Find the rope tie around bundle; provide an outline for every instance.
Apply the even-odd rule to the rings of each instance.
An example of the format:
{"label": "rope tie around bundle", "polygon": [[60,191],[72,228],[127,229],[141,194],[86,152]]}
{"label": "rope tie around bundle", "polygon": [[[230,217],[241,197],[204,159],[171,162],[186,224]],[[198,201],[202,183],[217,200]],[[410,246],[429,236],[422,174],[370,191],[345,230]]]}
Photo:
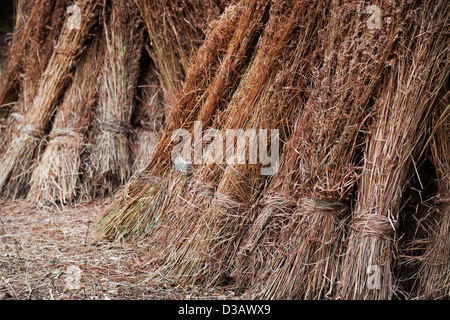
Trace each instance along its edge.
{"label": "rope tie around bundle", "polygon": [[378,236],[383,236],[391,238],[395,235],[398,225],[398,221],[394,221],[383,215],[370,213],[372,214],[363,214],[357,217],[353,220],[352,227],[355,231],[359,233],[363,236],[369,235]]}
{"label": "rope tie around bundle", "polygon": [[215,197],[216,195],[215,202],[215,203],[222,207],[232,211],[238,214],[241,213],[245,212],[248,208],[248,206],[244,203],[237,200],[233,199],[229,196],[218,192],[216,192]]}
{"label": "rope tie around bundle", "polygon": [[278,193],[273,193],[269,196],[267,196],[263,202],[257,204],[257,207],[261,210],[265,210],[268,214],[268,216],[272,216],[274,214],[279,214],[279,213],[293,217],[297,204],[297,198],[293,196],[288,196]]}
{"label": "rope tie around bundle", "polygon": [[297,202],[295,198],[293,197],[288,197],[285,195],[277,193],[275,193],[265,198],[267,199],[262,203],[263,208],[264,207],[266,206],[270,207],[287,208],[291,208],[295,207]]}
{"label": "rope tie around bundle", "polygon": [[294,197],[287,197],[281,194],[274,194],[267,198],[262,205],[270,207],[278,208],[283,211],[293,210],[294,209],[297,214],[314,213],[330,213],[334,215],[338,218],[341,218],[345,212],[346,206],[339,202],[332,202],[321,200],[317,200],[309,198],[302,198],[298,200]]}
{"label": "rope tie around bundle", "polygon": [[436,202],[441,203],[450,203],[450,193],[441,193],[437,195],[437,197]]}
{"label": "rope tie around bundle", "polygon": [[43,130],[39,129],[39,127],[35,125],[31,124],[27,124],[22,127],[22,131],[25,135],[30,137],[36,140],[40,140],[44,138],[45,134],[44,134]]}
{"label": "rope tie around bundle", "polygon": [[48,139],[49,141],[56,140],[60,141],[61,142],[77,144],[81,142],[82,140],[82,135],[78,132],[72,129],[55,129],[49,134]]}
{"label": "rope tie around bundle", "polygon": [[23,124],[25,119],[24,116],[16,112],[12,113],[11,113],[9,117],[9,123],[13,122],[10,120],[12,120],[18,123],[19,124]]}
{"label": "rope tie around bundle", "polygon": [[153,186],[155,186],[159,185],[162,180],[162,178],[158,176],[151,175],[145,172],[141,171],[136,173],[136,176],[140,179],[148,183]]}
{"label": "rope tie around bundle", "polygon": [[110,118],[101,123],[101,128],[103,131],[110,132],[116,134],[127,136],[132,130],[131,126],[126,123],[125,121],[113,118]]}
{"label": "rope tie around bundle", "polygon": [[297,207],[297,212],[318,213],[330,213],[334,215],[338,218],[342,218],[345,212],[347,207],[343,204],[339,202],[332,202],[323,200],[319,200],[308,198],[303,198],[298,201]]}

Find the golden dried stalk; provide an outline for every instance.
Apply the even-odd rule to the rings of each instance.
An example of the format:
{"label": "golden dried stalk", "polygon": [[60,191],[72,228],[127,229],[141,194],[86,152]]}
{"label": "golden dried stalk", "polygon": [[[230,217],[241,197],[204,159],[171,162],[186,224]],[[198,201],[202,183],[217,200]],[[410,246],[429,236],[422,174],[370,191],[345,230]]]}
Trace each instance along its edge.
{"label": "golden dried stalk", "polygon": [[[4,133],[0,133],[2,137],[0,144],[0,150],[4,153],[11,142],[18,134],[19,128],[37,90],[37,86],[51,56],[54,48],[54,43],[57,39],[65,22],[64,15],[68,0],[38,0],[33,5],[21,0],[18,4],[18,12],[14,37],[9,52],[6,73],[1,79],[0,90],[0,105],[6,104],[6,108],[0,108],[3,117],[8,117],[7,127]],[[12,104],[8,102],[17,100],[16,94],[19,100]],[[33,8],[27,8],[30,4]]]}

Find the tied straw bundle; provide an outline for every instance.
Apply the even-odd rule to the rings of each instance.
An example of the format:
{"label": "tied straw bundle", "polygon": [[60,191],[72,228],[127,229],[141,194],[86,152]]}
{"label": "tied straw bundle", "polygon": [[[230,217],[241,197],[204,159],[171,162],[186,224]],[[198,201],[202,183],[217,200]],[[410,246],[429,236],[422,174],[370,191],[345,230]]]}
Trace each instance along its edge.
{"label": "tied straw bundle", "polygon": [[[32,103],[40,78],[45,70],[54,48],[54,42],[58,39],[64,22],[64,11],[68,0],[38,0],[33,4],[21,0],[17,5],[18,14],[16,20],[15,33],[10,47],[6,72],[1,79],[0,90],[0,105],[7,106],[4,108],[0,107],[0,111],[7,120],[6,130],[1,134],[0,151],[5,152],[11,142],[18,134],[19,129],[24,120],[24,116]],[[18,93],[18,102],[16,97]]]}
{"label": "tied straw bundle", "polygon": [[[350,233],[346,246],[340,278],[340,284],[337,297],[344,299],[389,299],[394,296],[396,289],[396,280],[393,273],[393,268],[396,251],[399,208],[405,182],[411,169],[412,160],[417,161],[417,153],[422,143],[428,120],[433,110],[434,102],[448,77],[450,64],[449,63],[448,40],[450,9],[444,1],[425,1],[405,19],[400,47],[389,74],[388,85],[381,98],[377,102],[374,123],[364,154],[364,166],[358,187],[357,202],[353,212]],[[374,270],[376,274],[374,279],[372,274]],[[429,56],[434,57],[431,62]]]}
{"label": "tied straw bundle", "polygon": [[57,113],[55,122],[48,138],[48,144],[43,155],[39,158],[39,163],[34,170],[30,182],[31,186],[27,198],[36,202],[69,203],[76,199],[80,186],[80,182],[83,156],[86,151],[86,133],[88,129],[97,95],[99,73],[104,50],[103,44],[95,39],[88,47],[82,59],[77,66],[71,86],[67,90]]}
{"label": "tied straw bundle", "polygon": [[32,171],[35,157],[40,152],[41,144],[50,124],[51,119],[57,107],[58,100],[66,86],[72,71],[83,48],[86,40],[99,12],[99,6],[97,1],[87,0],[81,0],[76,2],[82,13],[81,29],[72,29],[65,24],[46,68],[39,81],[36,93],[26,115],[17,137],[12,141],[7,150],[2,156],[0,163],[2,170],[0,174],[0,189],[4,197],[16,198],[25,195],[28,190],[28,181]]}
{"label": "tied straw bundle", "polygon": [[[220,61],[227,52],[227,47],[236,27],[236,21],[239,17],[240,10],[234,6],[230,6],[219,21],[215,22],[205,41],[199,50],[190,69],[181,95],[176,104],[171,108],[151,161],[147,168],[133,177],[129,183],[117,191],[112,200],[111,204],[99,220],[99,227],[106,238],[119,239],[129,235],[143,234],[153,225],[158,216],[158,212],[164,211],[164,197],[173,195],[173,193],[166,193],[167,187],[165,183],[169,178],[163,179],[160,175],[170,169],[170,150],[169,146],[172,142],[172,133],[176,130],[183,127],[189,127],[195,119],[208,96],[207,91],[214,80],[221,85],[215,87],[215,94],[208,108],[208,116],[213,112],[209,109],[217,107],[212,101],[220,103],[220,97],[224,96],[227,92],[229,81],[226,75],[227,69],[222,69],[219,73]],[[241,48],[241,38],[237,38],[232,47],[228,49],[228,60]],[[222,75],[219,77],[215,77],[217,73]],[[240,66],[235,65],[238,71]],[[159,198],[155,195],[160,192]]]}
{"label": "tied straw bundle", "polygon": [[436,169],[438,190],[438,194],[434,201],[436,205],[433,209],[433,222],[429,230],[426,249],[424,254],[420,259],[420,265],[416,280],[418,287],[418,297],[430,299],[441,299],[450,296],[450,196],[450,142],[449,138],[450,134],[450,121],[449,93],[447,91],[445,96],[438,102],[439,106],[437,114],[440,115],[434,129],[433,139],[431,145],[431,157]]}
{"label": "tied straw bundle", "polygon": [[[357,158],[360,129],[371,110],[371,102],[381,81],[381,74],[399,32],[397,24],[391,24],[383,30],[372,30],[367,27],[360,7],[349,1],[345,2],[335,2],[331,5],[328,23],[320,33],[323,41],[323,64],[315,71],[313,84],[304,110],[296,122],[293,137],[288,143],[282,156],[282,165],[278,176],[274,177],[260,202],[260,206],[244,244],[241,248],[235,275],[241,278],[242,286],[248,285],[252,289],[247,293],[255,297],[277,299],[321,299],[330,295],[336,277],[344,223],[348,213],[349,197],[357,179]],[[396,15],[395,6],[380,4],[387,20]]]}
{"label": "tied straw bundle", "polygon": [[102,78],[100,87],[98,107],[96,111],[96,123],[98,132],[93,139],[92,153],[90,157],[90,179],[93,179],[94,188],[104,194],[111,191],[128,180],[130,175],[130,160],[129,135],[131,131],[130,122],[143,44],[144,29],[135,4],[131,1],[113,1],[112,6],[112,11],[109,21],[105,23],[106,55],[101,72]]}
{"label": "tied straw bundle", "polygon": [[169,107],[175,104],[177,99],[183,88],[183,82],[189,70],[191,58],[203,41],[204,35],[208,27],[212,20],[218,17],[230,0],[211,1],[193,0],[159,0],[155,1],[151,0],[136,0],[142,16],[145,22],[150,39],[152,51],[151,50],[152,57],[156,64],[166,105],[165,114],[169,114]]}
{"label": "tied straw bundle", "polygon": [[[182,91],[182,84],[189,69],[191,56],[196,52],[203,39],[204,33],[211,21],[207,20],[215,18],[230,0],[218,2],[214,4],[203,1],[165,1],[151,2],[147,0],[136,0],[145,21],[152,46],[148,50],[152,59],[150,74],[146,78],[147,83],[143,86],[141,91],[144,96],[140,100],[142,106],[138,105],[137,112],[133,115],[137,122],[135,126],[133,152],[134,156],[132,172],[143,171],[150,161],[156,148],[157,134],[162,126],[164,115],[168,116],[170,107],[175,101]],[[204,15],[200,15],[194,12],[194,8],[204,13]]]}
{"label": "tied straw bundle", "polygon": [[[172,239],[173,249],[167,251],[163,265],[157,271],[162,279],[168,279],[190,284],[197,283],[212,285],[228,282],[238,248],[250,224],[252,209],[257,202],[268,178],[261,175],[261,165],[227,165],[213,170],[210,166],[204,165],[195,172],[196,181],[182,196],[182,201],[177,201],[172,209],[175,214],[170,223],[164,221],[159,225],[166,226],[167,239]],[[218,115],[216,124],[225,130],[231,128],[255,129],[262,128],[274,128],[288,126],[288,119],[300,112],[306,84],[303,76],[308,74],[316,55],[315,50],[316,42],[311,39],[316,25],[317,15],[323,7],[324,3],[315,4],[269,1],[263,16],[268,18],[252,58],[248,63],[247,70],[225,111]],[[311,19],[300,27],[300,19],[309,12]],[[290,130],[280,132],[281,140],[285,140]],[[255,141],[249,140],[249,150],[255,146]],[[277,151],[271,148],[271,156],[276,158]],[[254,24],[258,16],[254,14],[250,23]],[[276,143],[272,136],[271,146]],[[180,226],[176,231],[173,225]],[[261,153],[266,151],[259,150],[260,161]]]}
{"label": "tied straw bundle", "polygon": [[[383,30],[369,30],[364,19],[355,18],[363,9],[350,2],[332,2],[328,23],[324,26],[313,18],[304,28],[310,32],[316,27],[321,31],[319,48],[325,60],[321,64],[313,54],[306,58],[318,65],[313,74],[304,110],[289,111],[289,98],[270,91],[277,82],[270,70],[285,67],[290,71],[290,63],[277,65],[273,57],[285,56],[276,47],[267,45],[270,27],[277,25],[276,11],[284,4],[273,1],[262,2],[243,1],[236,6],[242,10],[232,37],[228,35],[228,48],[218,67],[206,69],[210,78],[198,78],[198,62],[205,61],[204,53],[215,46],[207,40],[196,57],[180,97],[174,105],[150,165],[114,196],[112,204],[101,218],[100,226],[106,237],[118,239],[131,235],[146,235],[154,245],[150,261],[161,265],[157,271],[160,280],[213,284],[226,283],[234,277],[240,285],[249,286],[254,297],[275,298],[322,298],[326,297],[349,298],[341,292],[348,277],[357,276],[366,277],[365,273],[342,272],[347,268],[350,255],[341,255],[348,249],[345,235],[347,218],[351,212],[353,192],[361,169],[358,165],[363,155],[366,161],[373,134],[366,140],[362,130],[370,120],[377,126],[382,109],[390,105],[390,95],[396,88],[398,59],[412,54],[405,41],[412,33],[406,26],[417,12],[422,12],[425,6],[417,2],[376,3],[383,9]],[[278,101],[288,117],[298,116],[292,137],[288,128],[282,135],[289,142],[284,149],[281,173],[272,179],[260,178],[252,166],[225,168],[213,165],[203,165],[197,169],[189,162],[183,175],[178,166],[170,167],[171,133],[179,127],[195,133],[194,120],[199,120],[202,124],[225,128],[270,126],[282,121],[263,104],[265,100],[270,106]],[[371,216],[368,224],[355,214],[349,233],[364,231],[365,236],[375,236],[387,226],[384,219]],[[430,96],[435,96],[446,74],[445,68],[440,80],[429,82]],[[402,141],[409,143],[410,149],[416,149],[422,135],[412,140],[409,131]],[[267,24],[261,38],[257,29],[249,33],[248,26]],[[436,24],[440,18],[431,16],[423,21]],[[245,74],[237,81],[231,76],[235,71]],[[293,86],[298,83],[286,77],[284,81]],[[280,19],[290,31],[288,19]],[[325,2],[318,12],[327,12]],[[230,81],[232,90],[223,89]],[[258,68],[259,63],[268,69],[263,71]],[[255,50],[249,48],[259,40]],[[404,106],[402,116],[409,114]],[[440,50],[433,53],[442,58]],[[422,119],[423,112],[414,119]],[[161,244],[168,250],[159,250]],[[425,79],[422,73],[417,79]],[[209,61],[216,61],[214,55]],[[364,153],[364,143],[368,144]]]}

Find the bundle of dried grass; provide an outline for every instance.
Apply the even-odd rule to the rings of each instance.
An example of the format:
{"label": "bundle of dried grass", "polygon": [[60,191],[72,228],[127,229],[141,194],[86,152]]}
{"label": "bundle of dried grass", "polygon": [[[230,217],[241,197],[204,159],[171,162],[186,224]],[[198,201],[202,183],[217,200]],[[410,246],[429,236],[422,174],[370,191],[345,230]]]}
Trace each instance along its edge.
{"label": "bundle of dried grass", "polygon": [[23,60],[27,53],[25,49],[29,43],[27,40],[31,38],[32,31],[40,20],[38,18],[43,0],[37,0],[35,4],[28,0],[21,0],[17,2],[16,9],[16,17],[14,31],[12,40],[8,50],[7,64],[2,72],[0,80],[0,109],[2,113],[6,113],[5,108],[8,104],[16,99],[17,95],[14,91],[17,90],[20,73],[24,65]]}
{"label": "bundle of dried grass", "polygon": [[44,72],[40,78],[36,93],[22,124],[17,138],[13,140],[1,160],[0,188],[3,196],[15,198],[26,194],[28,187],[28,182],[34,162],[35,155],[39,153],[41,144],[56,109],[58,100],[65,88],[70,77],[72,69],[76,63],[98,14],[99,5],[96,1],[88,0],[81,0],[76,3],[80,9],[82,16],[80,29],[73,29],[65,23],[53,53]]}
{"label": "bundle of dried grass", "polygon": [[[15,35],[11,44],[6,73],[2,79],[3,83],[0,87],[0,104],[6,103],[7,108],[2,109],[3,117],[12,116],[8,118],[6,130],[2,136],[2,140],[0,144],[0,148],[4,153],[11,142],[18,134],[19,127],[32,102],[39,80],[42,75],[53,52],[55,42],[58,38],[61,31],[62,26],[65,22],[64,17],[65,8],[68,3],[68,0],[48,0],[44,1],[39,0],[32,4],[25,1],[18,2],[18,13],[15,29]],[[18,93],[18,100],[14,103],[8,103],[15,100]]]}
{"label": "bundle of dried grass", "polygon": [[36,202],[64,203],[71,202],[77,197],[81,172],[81,164],[86,147],[86,133],[90,123],[98,89],[98,77],[104,50],[100,39],[96,39],[88,47],[84,56],[77,66],[72,83],[65,93],[63,100],[58,110],[53,127],[47,139],[48,143],[44,153],[38,160],[38,164],[34,170],[30,182],[30,190],[27,198]]}
{"label": "bundle of dried grass", "polygon": [[[248,16],[241,15],[243,9],[230,6],[213,26],[205,41],[195,58],[186,80],[181,97],[171,109],[151,162],[143,172],[137,175],[114,195],[112,203],[99,220],[100,231],[108,238],[119,239],[131,234],[142,234],[154,225],[154,220],[164,208],[163,204],[167,203],[163,198],[174,194],[168,193],[166,181],[170,178],[170,154],[173,131],[182,128],[191,128],[194,120],[199,116],[206,123],[211,115],[233,91],[229,88],[236,85],[237,77],[227,77],[231,70],[240,71],[243,65],[235,56],[244,56],[251,47],[252,37],[244,38],[257,27],[249,25],[249,18],[254,11],[252,5],[248,10]],[[235,34],[237,27],[240,32]],[[223,60],[225,64],[219,64]]]}
{"label": "bundle of dried grass", "polygon": [[175,104],[180,93],[182,92],[183,82],[188,72],[190,65],[190,59],[202,43],[209,24],[222,12],[227,4],[231,2],[230,0],[212,1],[190,0],[178,0],[172,1],[162,0],[158,1],[144,0],[135,0],[147,27],[147,30],[150,37],[152,49],[152,56],[157,66],[158,71],[166,105],[166,115],[169,115],[169,107]]}
{"label": "bundle of dried grass", "polygon": [[[255,216],[245,244],[240,249],[239,265],[234,273],[241,278],[242,286],[249,285],[252,289],[249,293],[255,296],[274,299],[289,298],[320,299],[330,295],[335,281],[339,263],[339,252],[344,231],[343,227],[348,214],[352,190],[357,180],[358,146],[362,139],[360,130],[371,111],[372,100],[379,88],[382,73],[399,31],[398,25],[393,23],[382,30],[372,30],[367,28],[365,16],[361,14],[365,9],[349,1],[331,5],[329,23],[322,32],[324,63],[316,70],[313,76],[316,80],[312,86],[305,109],[295,124],[295,131],[282,156],[282,168],[265,191],[260,203],[261,209]],[[387,21],[402,12],[398,3],[390,5],[379,4]]]}
{"label": "bundle of dried grass", "polygon": [[131,129],[130,124],[131,114],[133,107],[136,84],[143,45],[144,26],[138,14],[138,10],[133,1],[129,1],[116,1],[112,3],[112,11],[108,22],[105,22],[106,54],[102,69],[102,79],[99,91],[99,100],[96,112],[95,126],[98,133],[94,135],[91,158],[90,160],[94,182],[94,188],[99,190],[101,195],[112,191],[118,186],[127,182],[130,176],[129,136]]}
{"label": "bundle of dried grass", "polygon": [[[176,200],[172,210],[171,221],[167,223],[168,217],[158,224],[164,227],[159,228],[161,242],[170,238],[173,245],[165,254],[166,261],[158,271],[162,278],[189,283],[198,283],[215,284],[228,281],[240,243],[248,229],[252,214],[267,180],[267,176],[262,176],[260,172],[262,165],[247,165],[210,166],[206,164],[194,173],[195,178],[187,190],[182,193],[182,201]],[[324,3],[309,4],[280,1],[272,1],[266,13],[268,20],[247,70],[226,110],[218,115],[213,127],[228,129],[271,129],[289,126],[290,119],[300,112],[306,84],[304,80],[315,62],[317,41],[311,39],[317,25],[316,16],[322,13]],[[285,140],[289,134],[289,129],[281,131],[281,140]],[[306,16],[306,11],[311,16],[307,23],[300,24],[301,19]],[[250,141],[249,148],[255,147]]]}
{"label": "bundle of dried grass", "polygon": [[[446,94],[439,103],[440,107],[439,111],[440,115],[434,129],[435,134],[431,145],[432,159],[436,169],[437,175],[438,195],[435,199],[436,205],[434,209],[433,219],[426,242],[426,250],[424,254],[420,259],[420,267],[417,275],[418,289],[417,298],[438,299],[450,297],[450,201],[449,197],[450,183],[450,139],[450,123],[449,119],[450,115],[449,99],[448,88]],[[422,247],[424,243],[422,240],[420,243]]]}
{"label": "bundle of dried grass", "polygon": [[[421,144],[434,101],[448,75],[448,41],[444,38],[448,30],[448,10],[440,0],[375,2],[382,12],[381,29],[369,29],[367,9],[351,1],[317,2],[243,0],[228,9],[217,23],[196,55],[179,98],[165,94],[165,100],[173,103],[150,164],[115,194],[109,207],[99,220],[99,228],[106,238],[120,240],[128,236],[147,236],[151,244],[149,262],[157,264],[158,280],[213,285],[237,281],[234,285],[248,288],[249,297],[261,298],[390,298],[393,292],[391,269],[394,242],[388,238],[395,226],[403,187],[410,171],[410,164]],[[270,179],[258,174],[260,167],[252,165],[232,166],[205,164],[197,167],[188,162],[171,164],[172,133],[181,127],[195,135],[194,119],[204,126],[217,129],[282,127],[281,138],[286,140],[278,174]],[[153,57],[162,76],[162,90],[175,89],[173,70],[179,56],[160,57],[162,50],[156,49]],[[162,39],[154,21],[149,21],[152,5],[138,1],[153,43]],[[381,267],[382,289],[371,290],[367,281],[372,264]],[[439,286],[445,290],[445,270],[439,268]],[[351,218],[353,195],[358,187],[357,205]],[[153,5],[164,9],[167,2]],[[431,63],[427,62],[430,56],[436,59]],[[370,120],[374,125],[365,130]],[[165,47],[163,41],[155,47]],[[313,36],[319,30],[319,37]]]}
{"label": "bundle of dried grass", "polygon": [[[392,271],[392,267],[395,256],[399,208],[402,193],[413,160],[417,160],[417,153],[423,140],[428,117],[432,112],[434,102],[449,74],[448,32],[450,11],[447,5],[442,1],[426,1],[413,11],[405,21],[401,44],[389,75],[388,85],[381,98],[377,101],[375,121],[364,154],[364,166],[359,185],[356,206],[353,213],[350,233],[339,278],[340,288],[337,297],[344,299],[391,299],[395,293],[396,284]],[[433,61],[428,60],[430,56],[434,57]]]}

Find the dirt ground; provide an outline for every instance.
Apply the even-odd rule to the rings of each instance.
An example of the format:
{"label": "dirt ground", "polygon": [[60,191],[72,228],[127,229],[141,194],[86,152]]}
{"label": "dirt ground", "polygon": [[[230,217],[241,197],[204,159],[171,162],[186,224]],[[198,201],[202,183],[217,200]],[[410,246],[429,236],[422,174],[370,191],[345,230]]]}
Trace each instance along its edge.
{"label": "dirt ground", "polygon": [[0,203],[0,300],[13,299],[30,300],[104,299],[237,299],[234,293],[223,289],[204,290],[197,288],[152,283],[151,277],[152,269],[146,261],[148,257],[145,241],[122,244],[100,241],[95,233],[94,221],[98,217],[103,205],[99,203],[86,204],[63,208],[39,208],[27,202],[14,202]]}

